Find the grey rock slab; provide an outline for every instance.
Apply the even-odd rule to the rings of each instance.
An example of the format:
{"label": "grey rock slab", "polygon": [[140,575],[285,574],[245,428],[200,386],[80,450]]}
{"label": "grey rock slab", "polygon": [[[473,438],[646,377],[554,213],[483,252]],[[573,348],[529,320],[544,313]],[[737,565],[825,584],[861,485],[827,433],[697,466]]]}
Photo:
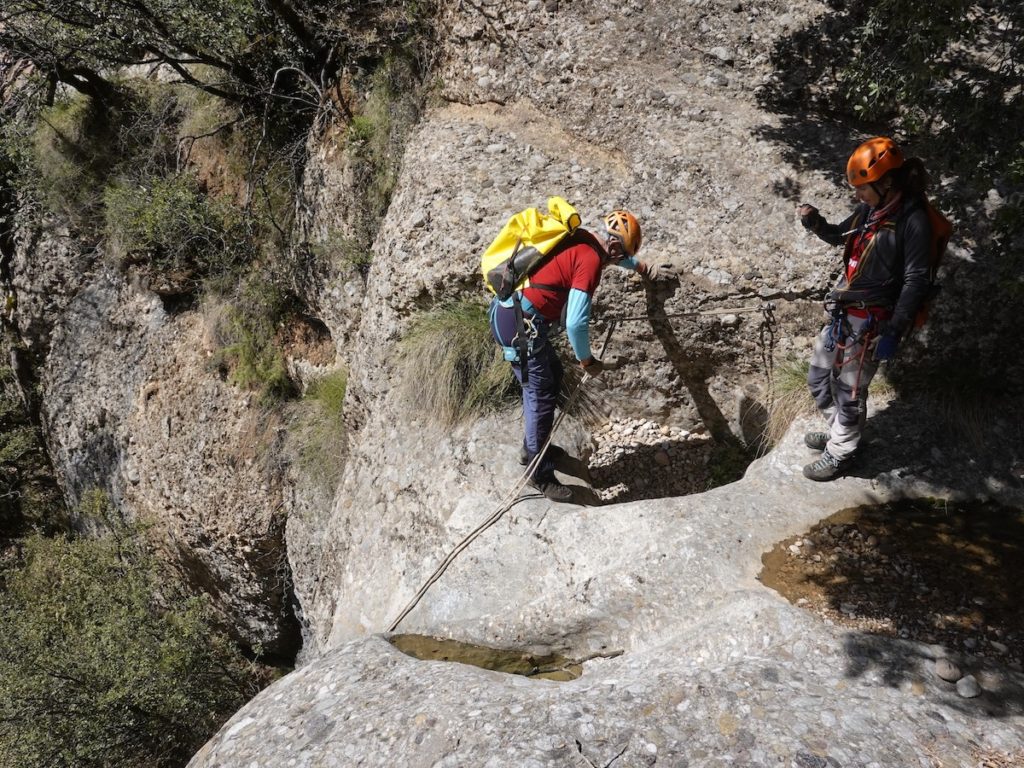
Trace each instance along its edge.
{"label": "grey rock slab", "polygon": [[[864,634],[821,622],[756,582],[761,553],[837,509],[889,499],[887,492],[858,477],[811,485],[790,469],[807,455],[800,441],[809,424],[796,424],[777,450],[752,465],[742,481],[694,496],[589,508],[533,500],[520,503],[455,561],[399,628],[498,647],[550,647],[576,658],[622,651],[620,656],[587,660],[581,678],[564,683],[513,676],[451,662],[419,661],[400,653],[378,634],[334,645],[253,699],[191,762],[191,768],[284,764],[308,767],[353,761],[366,766],[421,765],[535,765],[540,766],[593,765],[704,765],[759,760],[795,765],[924,765],[931,738],[967,751],[971,744],[1011,744],[1024,727],[1024,676],[1009,671],[1001,678],[1010,703],[1003,717],[993,718],[926,672],[936,655],[930,646]],[[481,498],[467,495],[451,520],[461,532],[468,529]],[[274,730],[284,722],[304,737]]]}

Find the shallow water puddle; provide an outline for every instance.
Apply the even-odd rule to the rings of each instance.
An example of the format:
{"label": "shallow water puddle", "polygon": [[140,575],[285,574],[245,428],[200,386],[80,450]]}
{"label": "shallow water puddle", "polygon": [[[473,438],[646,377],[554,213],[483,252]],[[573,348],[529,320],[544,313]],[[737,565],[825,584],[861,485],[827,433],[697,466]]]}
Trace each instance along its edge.
{"label": "shallow water puddle", "polygon": [[400,634],[386,638],[399,650],[408,655],[421,660],[446,661],[456,662],[505,673],[558,681],[568,681],[582,676],[582,663],[556,654],[537,655],[522,651],[494,648],[446,639],[414,634]]}
{"label": "shallow water puddle", "polygon": [[1024,659],[1024,514],[1022,510],[977,502],[949,503],[942,501],[909,499],[883,505],[847,509],[818,523],[807,532],[781,542],[762,557],[764,567],[758,578],[796,604],[837,623],[871,633],[937,644],[1019,665]]}

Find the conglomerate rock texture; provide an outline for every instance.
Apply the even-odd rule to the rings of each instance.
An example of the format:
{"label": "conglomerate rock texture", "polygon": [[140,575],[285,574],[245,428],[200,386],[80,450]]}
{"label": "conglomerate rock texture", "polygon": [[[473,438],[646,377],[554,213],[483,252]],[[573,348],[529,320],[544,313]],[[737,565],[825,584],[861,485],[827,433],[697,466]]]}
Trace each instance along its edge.
{"label": "conglomerate rock texture", "polygon": [[[496,433],[491,424],[449,429],[410,409],[401,392],[396,343],[417,313],[456,298],[480,295],[478,255],[509,215],[528,205],[543,206],[549,194],[561,194],[580,208],[586,225],[596,226],[605,211],[622,206],[637,212],[645,231],[641,258],[672,264],[678,278],[652,285],[623,270],[607,269],[595,303],[594,344],[608,336],[606,358],[620,365],[600,382],[599,397],[612,416],[654,419],[661,425],[725,438],[741,431],[739,403],[763,394],[772,364],[807,352],[836,256],[804,234],[793,214],[794,201],[774,190],[787,178],[827,209],[847,206],[828,173],[808,173],[786,165],[773,141],[758,134],[775,120],[757,107],[752,91],[768,73],[769,41],[782,30],[782,6],[735,14],[727,4],[627,4],[618,15],[597,4],[573,3],[552,11],[537,2],[452,6],[440,73],[440,104],[429,109],[409,143],[397,189],[377,240],[354,339],[340,351],[351,373],[345,411],[352,427],[347,470],[332,512],[311,529],[300,515],[289,522],[290,556],[294,572],[316,573],[316,586],[297,578],[298,594],[314,645],[334,643],[377,628],[395,596],[411,590],[447,538],[445,519],[466,491],[513,482],[518,421]],[[759,308],[770,299],[776,303],[772,324]],[[742,19],[736,30],[722,20]],[[608,337],[611,320],[622,320]]]}
{"label": "conglomerate rock texture", "polygon": [[[653,766],[967,766],[1018,755],[1024,726],[1024,673],[973,659],[980,695],[975,697],[939,677],[947,648],[855,631],[818,619],[755,581],[763,554],[773,543],[818,521],[824,511],[949,490],[902,478],[897,470],[810,486],[799,472],[809,453],[795,430],[780,448],[751,466],[744,480],[703,494],[594,508],[556,506],[536,497],[522,501],[460,556],[399,629],[543,654],[553,648],[584,662],[582,677],[565,683],[531,679],[444,661],[419,661],[399,652],[379,635],[339,644],[266,690],[239,712],[193,760],[190,768],[253,766]],[[460,509],[448,523],[462,534],[478,522]]]}
{"label": "conglomerate rock texture", "polygon": [[[299,214],[304,237],[320,245],[295,265],[294,286],[333,342],[337,365],[347,368],[345,467],[336,488],[326,489],[283,460],[284,428],[210,364],[209,321],[202,309],[169,302],[59,232],[18,231],[16,252],[2,255],[15,299],[10,319],[37,368],[48,444],[70,503],[95,486],[107,491],[126,517],[154,523],[154,540],[186,580],[209,592],[244,642],[288,654],[298,637],[287,606],[293,594],[304,626],[303,665],[242,710],[193,762],[198,766],[363,765],[967,765],[978,750],[1010,754],[1022,736],[1020,670],[979,668],[982,695],[964,700],[930,674],[943,649],[841,631],[786,603],[754,580],[761,552],[841,508],[902,494],[1012,496],[1020,481],[1019,426],[996,421],[986,432],[999,450],[985,455],[948,442],[928,413],[892,405],[873,418],[872,463],[854,478],[819,487],[798,476],[806,455],[795,433],[737,484],[680,499],[657,497],[702,488],[704,477],[655,482],[608,447],[608,429],[569,418],[556,439],[576,457],[593,451],[625,504],[552,506],[535,496],[521,501],[457,560],[400,628],[499,646],[550,647],[586,661],[583,678],[569,683],[540,682],[404,657],[379,637],[455,544],[493,510],[498,496],[517,481],[521,421],[513,410],[449,428],[407,396],[398,343],[417,315],[452,300],[484,296],[477,273],[479,255],[510,214],[557,194],[573,202],[592,227],[609,208],[631,208],[644,225],[643,259],[672,265],[677,277],[657,284],[608,268],[595,298],[592,337],[615,367],[588,387],[613,423],[649,424],[668,440],[646,442],[659,473],[704,473],[707,445],[755,437],[768,383],[779,362],[806,357],[821,317],[821,298],[839,267],[839,255],[801,229],[793,209],[805,200],[836,221],[851,208],[839,171],[860,137],[825,122],[794,138],[791,121],[762,107],[762,88],[776,81],[774,46],[829,11],[823,3],[631,0],[612,7],[589,0],[484,0],[447,4],[431,105],[409,140],[395,192],[366,266],[331,257],[329,243],[353,227],[358,205],[343,126],[333,126],[312,148]],[[974,261],[967,237],[947,257],[954,269]],[[331,365],[291,360],[298,378]],[[904,352],[927,347],[928,331]]]}

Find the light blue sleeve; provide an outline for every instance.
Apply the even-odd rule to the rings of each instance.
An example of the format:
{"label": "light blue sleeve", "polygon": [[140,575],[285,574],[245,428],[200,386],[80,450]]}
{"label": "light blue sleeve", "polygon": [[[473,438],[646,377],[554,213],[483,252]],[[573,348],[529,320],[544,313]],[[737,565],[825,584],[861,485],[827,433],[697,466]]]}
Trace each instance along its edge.
{"label": "light blue sleeve", "polygon": [[591,356],[588,325],[591,305],[591,295],[578,289],[570,289],[566,309],[566,333],[577,360],[583,360]]}
{"label": "light blue sleeve", "polygon": [[617,262],[616,265],[622,268],[634,271],[638,269],[639,261],[634,257],[627,257]]}

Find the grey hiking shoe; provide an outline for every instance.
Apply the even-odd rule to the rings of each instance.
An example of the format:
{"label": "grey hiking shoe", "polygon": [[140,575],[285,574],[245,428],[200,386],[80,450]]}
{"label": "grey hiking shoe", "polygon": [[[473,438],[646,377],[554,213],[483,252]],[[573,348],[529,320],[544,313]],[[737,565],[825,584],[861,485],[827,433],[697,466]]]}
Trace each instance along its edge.
{"label": "grey hiking shoe", "polygon": [[[554,444],[549,445],[545,456],[552,461],[556,462],[567,456],[564,449]],[[519,454],[519,464],[526,467],[530,462],[530,458],[525,446],[521,446]]]}
{"label": "grey hiking shoe", "polygon": [[845,469],[852,462],[852,457],[844,460],[838,459],[825,450],[819,459],[803,468],[803,474],[806,478],[817,481],[828,481],[842,474]]}
{"label": "grey hiking shoe", "polygon": [[539,481],[532,479],[527,482],[529,486],[540,491],[547,499],[557,502],[570,502],[573,498],[573,492],[571,488],[563,484],[556,479],[544,481]]}
{"label": "grey hiking shoe", "polygon": [[830,433],[821,431],[814,431],[805,433],[804,442],[807,447],[817,451],[824,451],[830,438]]}

